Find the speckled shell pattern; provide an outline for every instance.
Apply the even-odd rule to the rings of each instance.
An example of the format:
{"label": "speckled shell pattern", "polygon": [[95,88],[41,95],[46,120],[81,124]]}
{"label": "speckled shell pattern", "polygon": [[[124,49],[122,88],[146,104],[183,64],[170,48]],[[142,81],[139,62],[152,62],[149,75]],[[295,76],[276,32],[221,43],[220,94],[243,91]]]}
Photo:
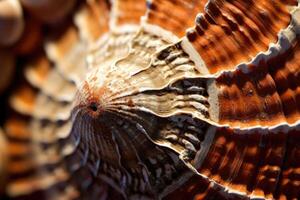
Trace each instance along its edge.
{"label": "speckled shell pattern", "polygon": [[[10,199],[153,199],[176,200],[228,199],[232,200],[261,199],[272,199],[293,200],[300,199],[300,2],[295,0],[85,0],[73,13],[71,22],[56,36],[42,41],[44,52],[26,59],[22,76],[26,80],[12,89],[8,101],[11,109],[0,133],[0,192]],[[33,11],[38,15],[42,10],[37,8]],[[30,1],[24,0],[24,4],[30,6]],[[47,13],[44,20],[52,16]]]}

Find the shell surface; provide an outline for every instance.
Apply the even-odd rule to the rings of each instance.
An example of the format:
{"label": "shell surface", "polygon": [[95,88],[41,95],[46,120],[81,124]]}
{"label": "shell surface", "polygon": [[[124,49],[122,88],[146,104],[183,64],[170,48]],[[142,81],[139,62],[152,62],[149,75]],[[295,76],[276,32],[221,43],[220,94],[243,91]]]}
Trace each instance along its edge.
{"label": "shell surface", "polygon": [[[242,0],[115,0],[110,2],[102,0],[87,0],[75,6],[71,22],[63,27],[61,33],[43,40],[44,51],[27,56],[23,71],[24,81],[12,90],[8,100],[12,110],[7,112],[4,124],[8,161],[3,165],[7,174],[4,194],[10,198],[31,199],[243,199],[300,199],[300,17],[299,0],[262,1]],[[60,3],[41,1],[41,6],[35,1],[23,0],[24,7],[29,10],[39,6],[51,10]],[[33,11],[33,17],[41,15]]]}

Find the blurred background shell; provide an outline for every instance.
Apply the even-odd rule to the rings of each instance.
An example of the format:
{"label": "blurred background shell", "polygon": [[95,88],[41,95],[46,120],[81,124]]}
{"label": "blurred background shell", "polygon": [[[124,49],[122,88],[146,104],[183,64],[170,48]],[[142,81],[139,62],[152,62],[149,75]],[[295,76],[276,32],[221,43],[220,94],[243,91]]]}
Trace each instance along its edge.
{"label": "blurred background shell", "polygon": [[24,30],[24,23],[23,12],[19,1],[17,0],[2,0],[0,3],[0,27],[1,31],[0,40],[0,45],[7,46],[11,45],[17,41],[20,37]]}
{"label": "blurred background shell", "polygon": [[66,0],[68,1],[58,0],[55,1],[51,0],[38,0],[40,1],[32,0],[20,0],[23,6],[33,15],[38,19],[45,23],[56,23],[58,22],[67,16],[74,7],[76,3],[76,0]]}
{"label": "blurred background shell", "polygon": [[258,1],[248,0],[88,0],[0,0],[0,120],[0,191],[0,199],[222,199],[300,199],[300,9],[299,0]]}

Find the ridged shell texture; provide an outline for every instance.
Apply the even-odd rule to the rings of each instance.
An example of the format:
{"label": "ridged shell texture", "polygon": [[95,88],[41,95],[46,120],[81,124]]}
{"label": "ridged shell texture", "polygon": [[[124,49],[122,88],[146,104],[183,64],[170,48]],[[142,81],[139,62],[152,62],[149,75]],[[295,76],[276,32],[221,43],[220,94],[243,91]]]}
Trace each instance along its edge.
{"label": "ridged shell texture", "polygon": [[[42,0],[2,0],[0,4],[0,70],[0,84],[1,102],[9,104],[1,114],[3,121],[0,131],[0,198],[15,199],[180,199],[300,199],[300,3],[296,0],[89,0],[82,1]],[[16,79],[11,78],[16,70]]]}

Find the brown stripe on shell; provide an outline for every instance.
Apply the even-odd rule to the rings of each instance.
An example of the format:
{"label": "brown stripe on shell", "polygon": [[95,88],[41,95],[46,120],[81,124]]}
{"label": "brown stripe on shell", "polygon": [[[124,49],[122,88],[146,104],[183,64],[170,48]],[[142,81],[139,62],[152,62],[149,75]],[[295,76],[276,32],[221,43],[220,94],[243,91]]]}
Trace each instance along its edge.
{"label": "brown stripe on shell", "polygon": [[[299,148],[299,143],[290,138],[298,134],[296,129],[287,131],[272,131],[260,130],[244,131],[233,132],[225,129],[219,129],[215,135],[215,139],[208,154],[199,171],[202,174],[219,183],[223,186],[251,196],[255,196],[263,198],[277,198],[277,193],[281,193],[279,190],[283,174],[287,165],[293,169],[294,167],[299,166],[299,162],[295,162],[291,165],[289,157],[294,155],[289,154],[290,150]],[[296,171],[291,170],[290,181],[292,187],[299,180],[297,177]],[[294,199],[298,195],[297,193],[283,194],[280,195],[294,195]]]}
{"label": "brown stripe on shell", "polygon": [[[300,137],[297,129],[287,130],[271,131],[259,129],[249,131],[233,130],[225,128],[219,128],[217,131],[209,151],[202,165],[199,169],[199,173],[220,184],[221,185],[215,185],[203,178],[196,176],[188,181],[185,186],[170,194],[166,198],[175,199],[180,199],[184,196],[188,195],[189,199],[208,199],[214,197],[216,198],[227,199],[269,198],[267,199],[280,198],[289,199],[298,198],[299,190],[297,190],[299,179],[299,173],[297,170],[300,164],[297,159],[292,159],[299,156],[299,141],[294,139]],[[287,192],[287,187],[291,188],[290,192]]]}
{"label": "brown stripe on shell", "polygon": [[243,62],[249,62],[255,55],[268,49],[270,43],[276,43],[278,39],[277,36],[280,30],[287,27],[290,21],[290,15],[288,11],[288,6],[297,5],[296,1],[289,2],[283,1],[276,1],[276,2],[267,0],[259,1],[217,1],[209,1],[206,6],[204,14],[199,14],[196,19],[196,27],[187,33],[188,38],[203,60],[210,73],[215,73],[224,70],[233,70],[235,66]]}
{"label": "brown stripe on shell", "polygon": [[216,81],[219,88],[220,120],[221,123],[244,127],[245,126],[253,126],[257,125],[266,126],[273,126],[280,123],[286,122],[290,124],[294,124],[299,120],[300,114],[300,62],[299,58],[300,54],[300,48],[298,38],[290,48],[283,52],[279,52],[277,56],[265,56],[265,59],[261,59],[257,64],[250,64],[247,66],[247,72],[245,72],[241,69],[234,71],[236,72],[221,75]]}
{"label": "brown stripe on shell", "polygon": [[147,0],[147,7],[148,11],[147,18],[146,22],[149,24],[156,25],[164,29],[173,33],[178,37],[183,37],[187,29],[193,26],[196,15],[204,10],[204,6],[207,0],[176,0],[172,1],[158,0]]}

